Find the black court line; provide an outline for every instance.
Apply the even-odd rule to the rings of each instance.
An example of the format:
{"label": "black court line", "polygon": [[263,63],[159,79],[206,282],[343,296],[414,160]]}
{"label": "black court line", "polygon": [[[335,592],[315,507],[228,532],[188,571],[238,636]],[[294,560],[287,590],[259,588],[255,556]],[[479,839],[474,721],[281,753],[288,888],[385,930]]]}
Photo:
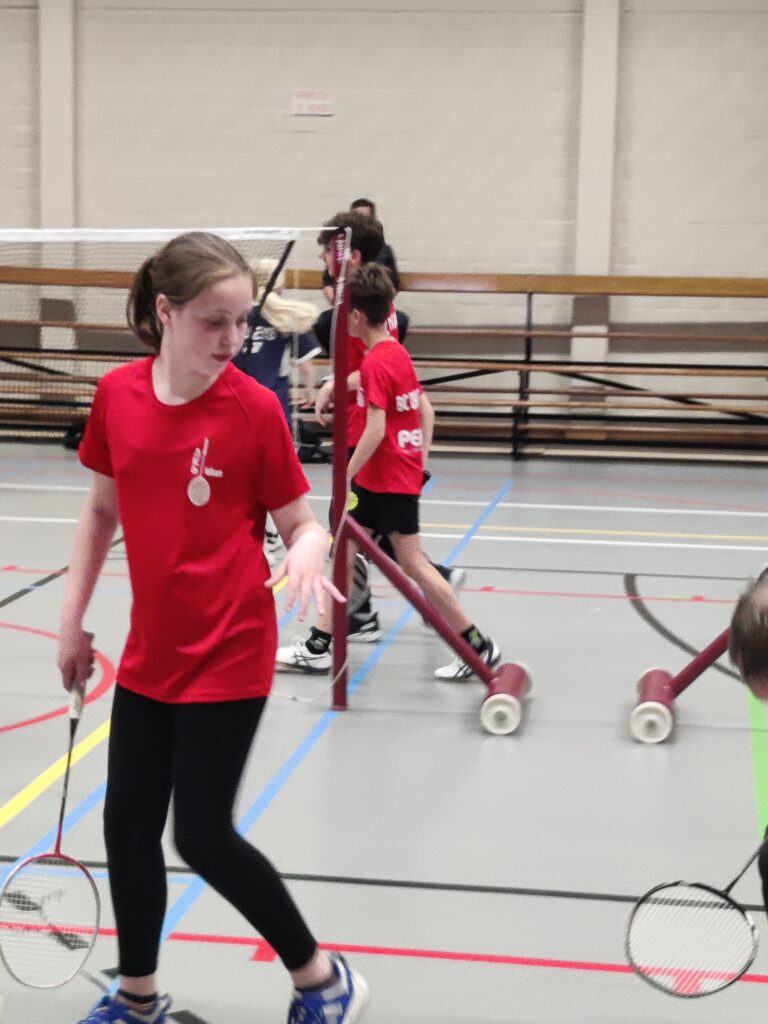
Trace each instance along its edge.
{"label": "black court line", "polygon": [[[415,890],[465,894],[513,896],[575,900],[589,902],[609,902],[633,905],[639,899],[639,895],[531,887],[498,886],[468,883],[435,882],[407,879],[372,878],[356,876],[311,874],[307,873],[281,872],[279,876],[286,881],[403,890]],[[195,873],[187,865],[166,865],[166,875],[185,875],[196,877]],[[84,860],[83,865],[90,870],[108,870],[106,861]],[[0,863],[15,863],[19,858],[11,855],[0,855]],[[762,904],[744,905],[747,909],[759,911],[764,909]]]}
{"label": "black court line", "polygon": [[[69,564],[32,583],[0,600],[0,608],[4,607],[27,595],[40,589],[49,583],[63,576],[69,569]],[[110,551],[123,542],[122,536],[110,544]]]}
{"label": "black court line", "polygon": [[[633,599],[629,602],[640,617],[660,636],[679,649],[694,657],[701,653],[700,649],[689,644],[675,634],[657,618],[650,611],[644,603],[637,586],[637,575],[647,575],[643,574],[625,574],[624,588],[626,595]],[[735,672],[715,662],[710,667],[732,679],[741,682],[740,676]]]}

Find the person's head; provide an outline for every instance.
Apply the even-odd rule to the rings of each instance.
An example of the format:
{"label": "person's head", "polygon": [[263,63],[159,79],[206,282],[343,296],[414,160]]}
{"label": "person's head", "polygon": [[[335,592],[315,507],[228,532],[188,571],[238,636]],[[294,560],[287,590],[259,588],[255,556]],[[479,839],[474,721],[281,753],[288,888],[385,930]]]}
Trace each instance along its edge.
{"label": "person's head", "polygon": [[353,201],[350,205],[350,210],[355,211],[371,219],[376,219],[376,208],[375,204],[372,200],[365,198],[360,198]]}
{"label": "person's head", "polygon": [[285,285],[285,272],[281,270],[272,289],[267,296],[263,298],[265,290],[279,262],[273,258],[253,259],[250,264],[256,299],[261,304],[260,313],[280,334],[300,334],[310,331],[318,316],[318,311],[313,305],[284,297],[282,291]]}
{"label": "person's head", "polygon": [[242,346],[247,319],[253,300],[253,283],[250,268],[239,252],[219,236],[206,232],[191,232],[176,237],[143,263],[137,272],[128,298],[126,312],[128,323],[137,338],[157,353],[165,345],[171,345],[184,359],[188,369],[209,376],[221,371]]}
{"label": "person's head", "polygon": [[[273,258],[264,257],[251,260],[249,264],[253,280],[255,296],[259,301],[279,262]],[[285,286],[285,273],[282,269],[273,286],[272,291],[280,294]]]}
{"label": "person's head", "polygon": [[332,240],[339,231],[349,228],[351,232],[350,245],[350,266],[355,268],[375,260],[382,248],[384,241],[381,226],[374,220],[356,211],[341,211],[324,224],[324,228],[317,237],[317,242],[321,249],[321,258],[330,272],[333,273]]}
{"label": "person's head", "polygon": [[755,695],[764,700],[768,700],[768,567],[755,579],[751,580],[739,598],[731,620],[729,635],[729,656],[745,683]]}
{"label": "person's head", "polygon": [[350,308],[349,319],[350,334],[365,337],[365,332],[383,328],[388,318],[395,295],[395,290],[389,273],[385,267],[375,263],[370,263],[352,271],[349,277],[348,291]]}

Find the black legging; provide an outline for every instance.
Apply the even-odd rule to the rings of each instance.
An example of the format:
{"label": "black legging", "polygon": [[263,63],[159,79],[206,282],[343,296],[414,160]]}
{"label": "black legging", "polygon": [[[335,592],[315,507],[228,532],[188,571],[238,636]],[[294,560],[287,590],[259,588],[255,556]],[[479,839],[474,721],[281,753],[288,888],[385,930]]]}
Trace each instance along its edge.
{"label": "black legging", "polygon": [[167,897],[166,873],[161,842],[172,792],[174,797],[174,842],[182,859],[229,902],[269,942],[290,971],[306,965],[318,947],[274,866],[235,831],[232,812],[243,769],[267,699],[262,698],[216,703],[170,705],[148,699],[118,686],[115,691],[109,747],[108,780],[104,819],[111,891],[118,933],[121,975],[138,978],[155,973]]}

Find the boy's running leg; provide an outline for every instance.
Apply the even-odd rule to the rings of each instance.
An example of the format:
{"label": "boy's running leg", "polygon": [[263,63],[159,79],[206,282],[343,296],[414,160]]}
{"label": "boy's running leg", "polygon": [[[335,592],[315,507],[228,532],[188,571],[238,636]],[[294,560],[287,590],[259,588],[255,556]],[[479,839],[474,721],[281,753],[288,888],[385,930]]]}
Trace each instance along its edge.
{"label": "boy's running leg", "polygon": [[[462,635],[490,666],[500,662],[501,652],[492,639],[483,635],[467,616],[451,586],[428,560],[423,550],[419,534],[390,534],[398,562],[407,575],[422,589],[425,595],[454,631]],[[450,664],[437,670],[434,675],[439,679],[462,680],[473,676],[470,667],[456,656]]]}

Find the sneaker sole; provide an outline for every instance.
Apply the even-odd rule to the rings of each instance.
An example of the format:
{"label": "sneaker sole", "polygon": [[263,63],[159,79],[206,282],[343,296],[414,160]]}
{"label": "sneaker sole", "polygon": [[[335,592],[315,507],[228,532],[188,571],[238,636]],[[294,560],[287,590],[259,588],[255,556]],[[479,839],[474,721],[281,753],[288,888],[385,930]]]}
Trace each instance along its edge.
{"label": "sneaker sole", "polygon": [[379,629],[373,631],[351,635],[347,639],[348,643],[362,643],[364,644],[377,642],[381,638],[382,634]]}
{"label": "sneaker sole", "polygon": [[286,664],[287,663],[275,662],[275,671],[317,675],[327,675],[330,671],[330,666],[324,668],[312,667],[308,665]]}

